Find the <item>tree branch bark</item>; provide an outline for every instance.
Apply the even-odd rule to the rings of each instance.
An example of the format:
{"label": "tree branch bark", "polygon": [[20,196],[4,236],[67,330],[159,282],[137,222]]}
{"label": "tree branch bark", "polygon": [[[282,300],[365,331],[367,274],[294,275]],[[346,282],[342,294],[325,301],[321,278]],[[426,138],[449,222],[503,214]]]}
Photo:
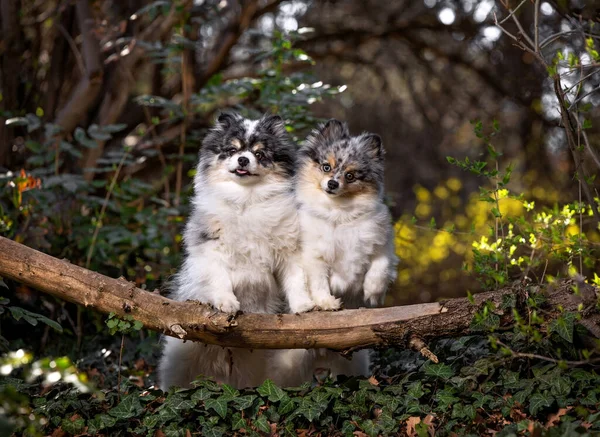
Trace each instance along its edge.
{"label": "tree branch bark", "polygon": [[[129,315],[143,323],[145,327],[174,337],[228,347],[272,349],[291,348],[327,348],[340,351],[346,351],[368,347],[404,346],[409,347],[418,339],[425,341],[429,339],[467,334],[474,315],[485,301],[493,301],[499,309],[505,295],[525,294],[518,286],[474,295],[474,305],[465,298],[453,299],[444,302],[385,308],[348,310],[333,312],[315,312],[300,314],[227,314],[196,302],[177,302],[140,289],[123,279],[113,279],[52,257],[0,236],[0,275],[25,284],[56,297],[106,313],[114,312],[121,317]],[[593,308],[598,290],[586,284],[579,285],[586,288],[577,296],[571,293],[572,281],[563,281],[546,290],[549,318],[558,316],[561,312],[552,309],[560,306],[566,311],[577,311],[578,304],[591,305],[583,314],[582,323],[592,332],[598,332],[600,316]],[[504,324],[512,322],[512,311],[497,311]]]}
{"label": "tree branch bark", "polygon": [[[107,87],[107,91],[100,104],[98,119],[98,125],[103,126],[115,123],[121,115],[130,96],[131,90],[135,84],[135,71],[147,52],[141,47],[132,42],[131,53],[119,60],[113,75],[110,79]],[[148,42],[156,41],[164,37],[172,28],[179,16],[178,9],[174,5],[167,16],[156,18],[136,39]],[[99,140],[97,147],[93,149],[86,149],[80,162],[83,169],[95,167],[97,159],[103,154],[105,142]],[[93,172],[88,172],[83,174],[86,180],[92,180],[94,176]],[[186,0],[180,5],[185,8],[190,2]]]}
{"label": "tree branch bark", "polygon": [[100,58],[100,51],[99,42],[93,32],[93,19],[88,0],[79,0],[76,4],[76,12],[77,22],[82,38],[82,56],[85,69],[85,73],[76,86],[69,100],[58,114],[55,123],[61,126],[64,134],[70,133],[85,115],[98,96],[102,87],[103,79],[103,70]]}

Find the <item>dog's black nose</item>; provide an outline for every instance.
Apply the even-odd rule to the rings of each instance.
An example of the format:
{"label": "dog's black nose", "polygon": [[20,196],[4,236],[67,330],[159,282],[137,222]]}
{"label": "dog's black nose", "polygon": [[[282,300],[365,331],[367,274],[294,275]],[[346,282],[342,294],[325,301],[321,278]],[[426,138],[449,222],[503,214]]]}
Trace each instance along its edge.
{"label": "dog's black nose", "polygon": [[339,183],[336,181],[332,179],[330,179],[327,183],[327,185],[330,190],[334,190],[338,188],[339,187]]}
{"label": "dog's black nose", "polygon": [[238,162],[241,167],[244,167],[248,165],[249,164],[249,160],[248,158],[244,156],[240,156],[238,159]]}

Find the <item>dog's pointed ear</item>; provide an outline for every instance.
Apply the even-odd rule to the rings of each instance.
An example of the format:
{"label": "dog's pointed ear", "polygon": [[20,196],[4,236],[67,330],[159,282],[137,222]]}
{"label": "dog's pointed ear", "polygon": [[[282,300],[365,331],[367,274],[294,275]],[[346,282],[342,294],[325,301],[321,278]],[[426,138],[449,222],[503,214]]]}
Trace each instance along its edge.
{"label": "dog's pointed ear", "polygon": [[364,133],[358,137],[360,145],[365,148],[369,157],[373,159],[380,159],[384,156],[384,151],[381,137],[379,135],[370,133]]}
{"label": "dog's pointed ear", "polygon": [[347,124],[335,119],[330,119],[323,125],[319,129],[320,134],[328,141],[335,141],[340,139],[347,138],[350,136]]}
{"label": "dog's pointed ear", "polygon": [[215,128],[216,127],[225,130],[232,126],[238,119],[240,116],[236,114],[231,112],[222,112],[218,115],[217,119]]}
{"label": "dog's pointed ear", "polygon": [[265,131],[275,136],[283,136],[287,134],[285,123],[283,119],[278,115],[266,115],[262,117],[260,124],[264,127]]}

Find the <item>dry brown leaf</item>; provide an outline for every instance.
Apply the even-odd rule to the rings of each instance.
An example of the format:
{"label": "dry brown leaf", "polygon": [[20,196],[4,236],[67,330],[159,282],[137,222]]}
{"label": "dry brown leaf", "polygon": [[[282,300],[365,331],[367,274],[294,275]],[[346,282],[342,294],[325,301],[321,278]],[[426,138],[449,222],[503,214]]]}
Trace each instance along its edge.
{"label": "dry brown leaf", "polygon": [[372,376],[368,378],[368,382],[372,385],[374,386],[378,386],[379,385],[379,381],[374,377],[376,376]]}
{"label": "dry brown leaf", "polygon": [[59,427],[52,432],[51,437],[62,437],[67,435],[68,434],[64,431],[63,431],[61,427]]}
{"label": "dry brown leaf", "polygon": [[593,424],[585,421],[581,423],[581,426],[585,428],[586,430],[590,428],[592,425]]}
{"label": "dry brown leaf", "polygon": [[560,417],[561,417],[567,413],[572,407],[570,406],[566,408],[560,408],[557,413],[553,413],[549,414],[547,422],[545,426],[547,428],[554,426],[554,425],[560,421]]}
{"label": "dry brown leaf", "polygon": [[406,421],[406,428],[407,426],[406,432],[409,437],[414,437],[416,434],[415,427],[421,422],[421,418],[417,416],[412,416],[414,417],[409,417]]}
{"label": "dry brown leaf", "polygon": [[367,437],[369,436],[361,431],[354,431],[353,434],[354,436],[359,437]]}

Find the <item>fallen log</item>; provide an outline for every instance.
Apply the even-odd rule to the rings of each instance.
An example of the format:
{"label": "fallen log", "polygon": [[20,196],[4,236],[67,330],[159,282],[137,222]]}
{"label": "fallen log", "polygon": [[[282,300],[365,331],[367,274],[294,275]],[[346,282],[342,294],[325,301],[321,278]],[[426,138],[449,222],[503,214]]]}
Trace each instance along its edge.
{"label": "fallen log", "polygon": [[486,301],[492,301],[503,325],[513,322],[512,312],[499,309],[506,296],[516,295],[521,303],[529,292],[544,292],[548,303],[547,320],[560,315],[559,307],[564,311],[577,311],[583,308],[581,323],[597,337],[600,330],[600,316],[595,309],[597,290],[588,284],[580,283],[581,292],[575,295],[572,290],[575,281],[560,281],[544,290],[536,291],[518,284],[498,290],[476,294],[471,302],[468,298],[451,299],[443,302],[374,309],[345,310],[332,312],[317,311],[301,314],[228,314],[194,301],[178,302],[139,288],[123,279],[114,279],[42,253],[0,236],[0,276],[17,281],[56,297],[106,313],[115,312],[120,318],[129,315],[143,323],[146,328],[187,340],[230,347],[271,349],[292,348],[327,348],[340,351],[347,351],[366,347],[409,346],[414,347],[430,339],[468,334],[473,317]]}

